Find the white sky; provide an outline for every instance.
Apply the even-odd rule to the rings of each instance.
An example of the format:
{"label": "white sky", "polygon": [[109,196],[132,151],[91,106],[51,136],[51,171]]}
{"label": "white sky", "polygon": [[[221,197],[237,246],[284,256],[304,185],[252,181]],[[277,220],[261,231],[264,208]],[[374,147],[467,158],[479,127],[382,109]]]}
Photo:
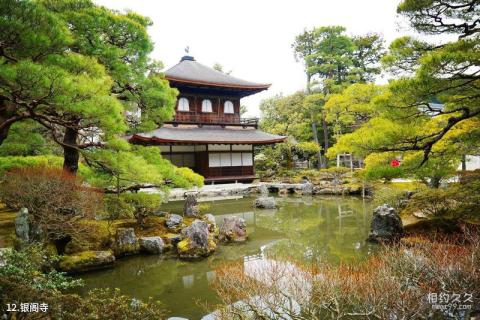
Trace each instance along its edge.
{"label": "white sky", "polygon": [[170,1],[148,0],[95,0],[96,3],[117,10],[129,9],[151,18],[154,24],[148,31],[156,46],[152,57],[163,62],[166,69],[176,64],[185,53],[184,48],[189,45],[190,53],[199,62],[211,67],[217,62],[223,65],[225,71],[232,70],[232,75],[247,80],[263,83],[272,83],[271,89],[243,99],[241,103],[248,106],[248,116],[260,116],[258,106],[261,100],[279,93],[290,94],[305,87],[305,78],[302,64],[295,61],[291,47],[296,35],[307,29],[318,26],[337,25],[346,26],[348,34],[361,34],[369,32],[376,32],[382,34],[388,44],[399,35],[396,7],[400,0],[297,0],[293,1],[279,0],[243,0],[239,1],[217,0],[184,0]]}

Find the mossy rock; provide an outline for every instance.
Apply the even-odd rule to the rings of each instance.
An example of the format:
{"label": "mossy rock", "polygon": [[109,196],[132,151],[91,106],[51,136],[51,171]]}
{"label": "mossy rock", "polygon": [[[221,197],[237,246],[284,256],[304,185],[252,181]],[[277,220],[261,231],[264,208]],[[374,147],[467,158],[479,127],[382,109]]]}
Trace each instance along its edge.
{"label": "mossy rock", "polygon": [[66,245],[65,249],[65,253],[70,254],[85,251],[99,251],[108,250],[112,247],[114,240],[113,235],[115,232],[117,227],[114,223],[110,224],[108,221],[100,220],[101,221],[93,220],[81,220],[80,222],[83,226],[87,227],[87,232],[85,232],[81,238],[77,238],[73,239]]}
{"label": "mossy rock", "polygon": [[180,258],[187,259],[197,259],[209,256],[210,255],[215,252],[217,245],[212,235],[210,235],[208,241],[208,245],[205,247],[201,247],[193,244],[189,238],[184,239],[177,244],[177,251]]}
{"label": "mossy rock", "polygon": [[115,261],[115,257],[111,251],[86,251],[71,255],[63,256],[60,261],[58,267],[60,271],[66,272],[70,274],[75,273],[79,273],[94,270],[107,268],[112,267]]}
{"label": "mossy rock", "polygon": [[114,252],[116,257],[131,255],[139,253],[140,249],[140,245],[137,237],[133,228],[117,228],[115,237]]}
{"label": "mossy rock", "polygon": [[168,228],[165,225],[165,217],[150,216],[152,217],[146,217],[143,228],[135,224],[135,233],[140,237],[147,237],[158,236],[162,237],[169,232]]}

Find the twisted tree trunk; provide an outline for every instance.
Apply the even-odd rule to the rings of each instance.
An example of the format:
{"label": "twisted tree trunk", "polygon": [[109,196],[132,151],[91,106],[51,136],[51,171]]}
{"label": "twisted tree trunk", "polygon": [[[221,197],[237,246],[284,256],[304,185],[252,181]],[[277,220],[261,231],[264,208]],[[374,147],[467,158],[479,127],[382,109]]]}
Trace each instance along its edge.
{"label": "twisted tree trunk", "polygon": [[15,108],[12,104],[5,100],[0,99],[0,146],[3,142],[8,136],[9,131],[12,124],[19,120],[19,118],[17,121],[18,115],[16,118],[15,112]]}
{"label": "twisted tree trunk", "polygon": [[76,175],[78,169],[79,157],[80,155],[77,147],[78,133],[77,129],[70,128],[66,127],[63,141],[64,161],[63,166],[64,170],[73,174]]}

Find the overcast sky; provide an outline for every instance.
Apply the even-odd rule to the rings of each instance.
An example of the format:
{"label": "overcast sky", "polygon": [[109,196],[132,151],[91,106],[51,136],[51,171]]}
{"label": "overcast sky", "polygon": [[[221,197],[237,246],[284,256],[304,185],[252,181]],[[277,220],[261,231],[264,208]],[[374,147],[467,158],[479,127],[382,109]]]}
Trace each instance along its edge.
{"label": "overcast sky", "polygon": [[234,76],[256,82],[273,84],[269,90],[243,99],[241,103],[247,105],[249,116],[259,116],[258,106],[261,100],[279,93],[289,94],[306,87],[302,64],[295,61],[291,47],[296,35],[307,29],[318,26],[337,25],[346,26],[348,34],[361,34],[369,32],[376,32],[383,35],[388,44],[406,30],[399,31],[399,20],[396,15],[396,7],[400,0],[297,0],[293,1],[247,0],[236,1],[216,0],[197,0],[169,1],[147,0],[95,0],[95,2],[110,8],[120,10],[129,9],[151,18],[154,24],[148,31],[156,46],[152,57],[163,62],[166,69],[176,64],[185,53],[184,48],[189,45],[191,54],[199,62],[209,66],[219,63]]}

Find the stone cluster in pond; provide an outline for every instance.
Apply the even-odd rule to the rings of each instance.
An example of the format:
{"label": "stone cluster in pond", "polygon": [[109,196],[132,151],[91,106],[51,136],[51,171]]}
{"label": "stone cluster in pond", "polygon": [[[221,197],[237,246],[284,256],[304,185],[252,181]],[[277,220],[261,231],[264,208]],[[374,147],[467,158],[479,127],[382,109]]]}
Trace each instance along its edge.
{"label": "stone cluster in pond", "polygon": [[[197,259],[206,257],[214,253],[219,242],[242,242],[247,240],[247,231],[244,219],[237,217],[226,217],[220,227],[216,223],[215,217],[211,214],[200,215],[197,211],[198,204],[193,193],[187,196],[185,210],[190,216],[166,213],[145,218],[145,227],[139,227],[134,220],[125,219],[115,220],[114,222],[89,220],[88,224],[94,226],[96,231],[89,234],[87,243],[83,243],[72,240],[65,247],[65,252],[58,265],[58,269],[70,273],[79,273],[113,266],[116,258],[137,254],[163,254],[169,251],[182,259]],[[18,234],[25,234],[21,223]],[[26,216],[18,214],[23,220],[28,219],[28,214]]]}

